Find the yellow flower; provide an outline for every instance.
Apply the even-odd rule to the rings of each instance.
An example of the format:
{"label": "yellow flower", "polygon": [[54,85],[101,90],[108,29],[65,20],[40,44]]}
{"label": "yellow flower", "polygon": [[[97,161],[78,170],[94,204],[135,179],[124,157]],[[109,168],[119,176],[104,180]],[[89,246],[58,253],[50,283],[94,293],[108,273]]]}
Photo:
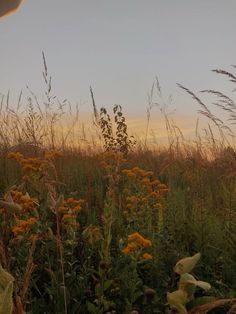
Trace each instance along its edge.
{"label": "yellow flower", "polygon": [[137,232],[134,233],[128,236],[128,242],[130,242],[134,241],[138,243],[139,244],[144,247],[151,246],[152,244],[152,242],[148,239],[146,239],[141,235]]}
{"label": "yellow flower", "polygon": [[137,248],[137,243],[135,242],[131,242],[127,244],[129,245],[127,247],[131,250],[133,250]]}
{"label": "yellow flower", "polygon": [[31,225],[35,224],[37,220],[36,218],[32,217],[25,220],[16,219],[16,224],[12,226],[12,231],[16,237],[19,234],[24,233],[29,231]]}
{"label": "yellow flower", "polygon": [[154,208],[159,209],[163,209],[163,205],[160,203],[156,203],[154,206]]}
{"label": "yellow flower", "polygon": [[75,217],[71,214],[64,214],[62,218],[62,220],[69,220],[74,218]]}
{"label": "yellow flower", "polygon": [[152,255],[148,253],[144,253],[142,256],[144,260],[149,260],[153,259],[153,256]]}
{"label": "yellow flower", "polygon": [[53,150],[51,151],[45,152],[44,157],[46,159],[52,159],[56,157],[58,157],[62,155],[59,151]]}
{"label": "yellow flower", "polygon": [[128,240],[129,242],[132,241],[139,241],[137,240],[142,239],[142,236],[137,232],[133,233],[132,234],[128,236]]}
{"label": "yellow flower", "polygon": [[147,247],[152,245],[152,242],[151,241],[147,239],[143,239],[143,241],[141,245],[144,247]]}
{"label": "yellow flower", "polygon": [[23,157],[23,155],[21,153],[17,152],[11,152],[8,154],[8,158],[13,159],[17,161],[20,161]]}
{"label": "yellow flower", "polygon": [[127,175],[129,177],[135,177],[135,173],[131,172],[128,172]]}
{"label": "yellow flower", "polygon": [[127,202],[133,203],[137,202],[137,197],[134,195],[130,195],[132,196],[129,196],[126,198]]}
{"label": "yellow flower", "polygon": [[126,247],[122,250],[123,253],[128,254],[130,253],[130,248],[128,246]]}
{"label": "yellow flower", "polygon": [[83,234],[82,232],[84,238],[91,244],[93,244],[99,241],[102,237],[101,233],[100,228],[95,226],[89,225],[83,232]]}
{"label": "yellow flower", "polygon": [[142,178],[142,184],[147,185],[147,186],[151,184],[150,180],[148,178],[144,178],[143,180]]}

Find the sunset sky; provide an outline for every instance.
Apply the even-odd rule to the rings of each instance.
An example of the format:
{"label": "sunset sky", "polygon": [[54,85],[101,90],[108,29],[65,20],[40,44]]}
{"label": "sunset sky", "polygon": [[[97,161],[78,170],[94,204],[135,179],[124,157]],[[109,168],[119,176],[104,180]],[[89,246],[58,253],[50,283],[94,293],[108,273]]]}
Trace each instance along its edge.
{"label": "sunset sky", "polygon": [[[222,90],[232,90],[234,87],[209,70],[219,68],[231,70],[230,65],[236,64],[235,20],[236,0],[181,0],[177,1],[169,0],[68,0],[24,0],[19,11],[0,20],[0,94],[5,94],[10,90],[13,104],[21,90],[27,95],[26,84],[39,96],[43,93],[42,67],[42,50],[45,53],[49,70],[53,77],[53,92],[61,99],[67,98],[72,103],[80,103],[81,112],[91,111],[91,104],[89,86],[93,87],[97,105],[111,108],[113,104],[122,104],[124,111],[134,121],[139,121],[140,117],[144,117],[147,103],[147,94],[156,75],[158,77],[163,90],[164,100],[188,129],[190,120],[184,120],[195,117],[199,107],[192,99],[176,86],[177,81],[197,92],[202,89],[211,88]],[[171,94],[173,99],[170,106],[168,98]],[[135,125],[140,127],[140,121]]]}

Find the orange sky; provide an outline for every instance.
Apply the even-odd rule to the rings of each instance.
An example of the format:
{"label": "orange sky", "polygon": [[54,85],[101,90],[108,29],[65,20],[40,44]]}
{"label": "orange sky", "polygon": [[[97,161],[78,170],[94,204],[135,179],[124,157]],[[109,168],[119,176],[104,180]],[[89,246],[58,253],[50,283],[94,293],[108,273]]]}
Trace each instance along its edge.
{"label": "orange sky", "polygon": [[[149,145],[156,144],[161,145],[166,144],[168,140],[168,136],[164,117],[160,115],[160,113],[156,112],[151,115],[148,132],[147,138],[147,142]],[[74,140],[79,142],[79,138],[83,138],[83,128],[85,134],[86,140],[90,141],[93,136],[96,140],[97,138],[98,131],[93,124],[92,119],[92,113],[81,113],[79,117],[78,123],[77,123],[72,136]],[[132,115],[133,116],[126,116],[126,120],[128,127],[128,134],[133,135],[139,140],[144,142],[146,134],[147,123],[147,119],[145,116],[137,115],[136,116]],[[195,133],[197,117],[191,116],[170,116],[170,120],[174,120],[171,123],[175,125],[180,129],[184,136],[186,140],[193,139]],[[60,130],[64,127],[64,132],[66,132],[71,124],[72,118],[68,117],[63,120]]]}

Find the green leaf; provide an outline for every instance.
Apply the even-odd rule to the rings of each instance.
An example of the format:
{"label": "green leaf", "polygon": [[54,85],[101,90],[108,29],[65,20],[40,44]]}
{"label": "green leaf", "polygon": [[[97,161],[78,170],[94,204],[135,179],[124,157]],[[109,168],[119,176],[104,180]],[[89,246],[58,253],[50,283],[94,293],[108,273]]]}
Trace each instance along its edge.
{"label": "green leaf", "polygon": [[100,283],[97,283],[95,287],[95,292],[96,296],[100,296],[102,293],[103,292],[101,287]]}
{"label": "green leaf", "polygon": [[89,313],[96,314],[97,313],[97,309],[95,305],[92,303],[88,301],[87,302],[87,308],[89,312]]}
{"label": "green leaf", "polygon": [[106,280],[104,283],[104,291],[108,290],[112,284],[113,282],[113,280]]}

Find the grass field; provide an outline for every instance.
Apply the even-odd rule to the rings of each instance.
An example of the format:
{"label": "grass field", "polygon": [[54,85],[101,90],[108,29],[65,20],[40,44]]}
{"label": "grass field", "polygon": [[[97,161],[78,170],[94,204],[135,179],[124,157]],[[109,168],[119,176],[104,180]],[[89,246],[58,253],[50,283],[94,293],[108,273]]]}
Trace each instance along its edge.
{"label": "grass field", "polygon": [[[100,139],[99,143],[81,147],[73,147],[71,136],[73,129],[58,135],[58,121],[63,123],[63,104],[53,111],[54,98],[51,94],[51,81],[45,64],[46,101],[43,109],[32,92],[24,114],[20,114],[20,104],[16,111],[9,110],[9,103],[1,106],[0,191],[0,265],[0,313],[69,313],[141,313],[236,313],[236,152],[224,133],[226,125],[222,123],[205,107],[203,112],[220,132],[220,138],[215,138],[210,126],[204,138],[196,134],[196,140],[186,143],[166,116],[166,122],[169,141],[163,149],[148,146],[146,140],[138,141],[129,135],[127,124],[120,106],[115,106],[111,115],[104,108],[97,110],[91,89],[94,115],[94,127]],[[151,108],[150,104],[147,122],[147,134]],[[233,103],[228,98],[231,109],[233,115]],[[220,94],[221,99],[226,100],[226,95]]]}

